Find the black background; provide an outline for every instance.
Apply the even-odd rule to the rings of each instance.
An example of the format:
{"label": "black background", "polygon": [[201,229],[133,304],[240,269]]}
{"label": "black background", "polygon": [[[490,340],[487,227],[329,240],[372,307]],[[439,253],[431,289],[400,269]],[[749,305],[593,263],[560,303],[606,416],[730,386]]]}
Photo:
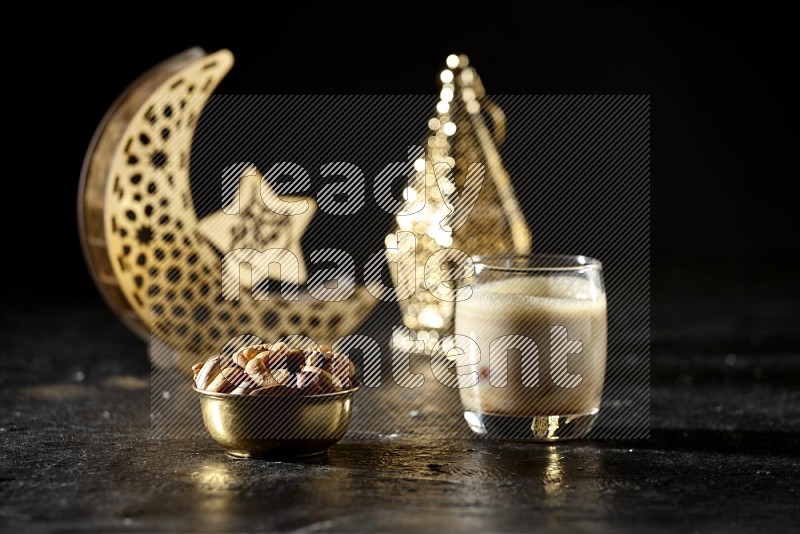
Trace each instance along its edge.
{"label": "black background", "polygon": [[4,295],[64,295],[70,298],[97,298],[81,256],[74,211],[81,161],[94,129],[111,102],[135,77],[164,58],[195,45],[211,51],[228,47],[237,61],[217,93],[304,93],[435,94],[435,77],[449,52],[465,52],[480,72],[490,94],[652,94],[652,256],[654,273],[687,263],[714,264],[723,272],[746,276],[750,266],[782,262],[798,255],[797,174],[793,154],[797,147],[797,104],[789,92],[789,76],[797,66],[787,14],[764,3],[739,10],[723,5],[611,2],[569,2],[507,6],[494,3],[399,6],[387,9],[304,7],[291,13],[259,13],[225,4],[212,13],[186,8],[183,13],[156,12],[108,17],[105,23],[59,21],[59,13],[49,13],[30,27],[29,37],[12,44],[10,65],[19,89],[7,102],[8,133],[19,138],[18,151],[6,156],[17,163],[8,184],[6,237],[15,257],[26,260],[10,266],[24,271],[25,283],[8,283]]}
{"label": "black background", "polygon": [[[162,3],[67,4],[60,13],[42,3],[8,5],[4,11],[3,199],[3,274],[0,313],[0,522],[7,530],[116,531],[298,530],[302,529],[496,532],[526,529],[625,531],[796,531],[800,412],[797,400],[800,302],[796,156],[798,147],[796,90],[797,20],[776,3],[717,4],[569,1],[520,4],[441,2],[369,10],[290,3],[288,15],[264,2],[245,8],[223,1],[206,10],[187,2],[173,13]],[[320,463],[228,461],[212,441],[151,441],[151,396],[144,378],[150,371],[141,341],[125,331],[104,307],[85,267],[79,246],[75,205],[81,162],[95,127],[112,101],[135,77],[168,56],[197,44],[210,51],[225,47],[234,52],[237,62],[219,93],[435,93],[435,77],[449,52],[467,52],[493,94],[652,94],[652,292],[650,440],[564,443],[547,449],[475,439],[438,443],[430,437],[451,414],[420,401],[423,430],[398,440],[379,434],[340,443]],[[411,405],[387,412],[401,419]]]}

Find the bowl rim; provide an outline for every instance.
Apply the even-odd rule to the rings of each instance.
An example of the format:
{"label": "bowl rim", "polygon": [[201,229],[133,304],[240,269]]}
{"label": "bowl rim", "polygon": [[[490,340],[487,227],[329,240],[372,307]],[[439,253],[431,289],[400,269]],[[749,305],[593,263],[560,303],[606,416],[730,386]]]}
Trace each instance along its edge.
{"label": "bowl rim", "polygon": [[195,392],[202,396],[221,399],[243,399],[247,398],[260,399],[270,399],[274,400],[279,399],[292,400],[296,401],[308,399],[322,399],[334,397],[343,396],[357,392],[363,385],[357,384],[350,389],[334,392],[311,395],[285,396],[287,397],[263,395],[256,396],[244,395],[233,395],[229,393],[211,392],[201,389],[194,385],[191,387]]}

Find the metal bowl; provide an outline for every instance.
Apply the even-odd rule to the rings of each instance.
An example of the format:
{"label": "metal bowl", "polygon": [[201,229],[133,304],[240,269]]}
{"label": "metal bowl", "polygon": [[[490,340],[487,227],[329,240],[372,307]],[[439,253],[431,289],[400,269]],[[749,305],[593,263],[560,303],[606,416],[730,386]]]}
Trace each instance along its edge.
{"label": "metal bowl", "polygon": [[285,456],[296,457],[320,454],[343,437],[348,427],[352,409],[353,397],[358,387],[344,391],[319,395],[278,397],[234,395],[208,392],[194,388],[199,395],[203,421],[212,438],[234,456],[244,458],[267,458]]}

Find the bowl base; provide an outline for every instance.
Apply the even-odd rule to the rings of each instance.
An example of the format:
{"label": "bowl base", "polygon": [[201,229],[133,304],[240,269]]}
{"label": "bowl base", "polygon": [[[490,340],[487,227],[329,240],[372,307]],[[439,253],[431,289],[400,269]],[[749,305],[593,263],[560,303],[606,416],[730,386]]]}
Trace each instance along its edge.
{"label": "bowl base", "polygon": [[303,440],[303,443],[295,442],[290,442],[282,444],[276,444],[272,447],[266,447],[258,448],[252,447],[245,449],[226,449],[226,453],[233,458],[242,459],[266,459],[270,460],[296,458],[307,458],[319,456],[325,454],[328,448],[339,440]]}

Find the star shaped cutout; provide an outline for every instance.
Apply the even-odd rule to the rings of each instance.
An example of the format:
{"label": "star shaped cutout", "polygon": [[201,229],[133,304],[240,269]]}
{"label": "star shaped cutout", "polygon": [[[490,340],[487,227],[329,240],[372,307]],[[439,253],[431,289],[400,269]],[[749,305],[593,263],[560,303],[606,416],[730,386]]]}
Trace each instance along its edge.
{"label": "star shaped cutout", "polygon": [[[260,251],[277,248],[288,250],[297,257],[299,265],[299,280],[302,285],[308,278],[300,241],[317,210],[317,205],[313,198],[292,196],[278,196],[255,167],[251,166],[243,171],[240,181],[239,192],[227,207],[206,217],[198,223],[198,232],[223,254],[239,248],[252,248]],[[305,212],[293,215],[284,215],[270,210],[261,198],[276,197],[285,202],[296,202],[304,200],[308,203],[308,208]],[[239,212],[234,215],[236,202],[239,201]],[[251,284],[256,285],[262,280],[253,280]]]}

